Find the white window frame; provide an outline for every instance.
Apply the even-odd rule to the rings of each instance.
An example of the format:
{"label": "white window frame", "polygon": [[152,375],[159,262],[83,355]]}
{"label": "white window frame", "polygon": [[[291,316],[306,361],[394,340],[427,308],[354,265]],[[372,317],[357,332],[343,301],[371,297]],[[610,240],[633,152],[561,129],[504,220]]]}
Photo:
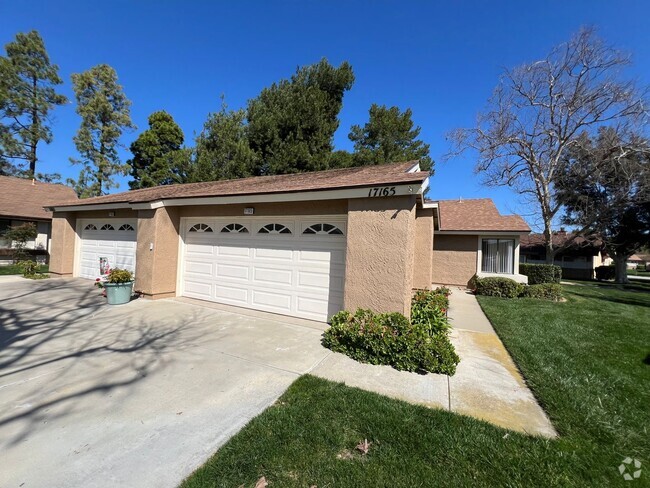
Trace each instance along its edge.
{"label": "white window frame", "polygon": [[[519,275],[520,244],[520,235],[505,235],[501,234],[499,235],[478,235],[477,246],[478,250],[477,255],[477,262],[476,266],[477,274],[484,276],[494,276],[511,277]],[[483,245],[483,240],[487,240],[490,239],[514,240],[513,265],[513,274],[505,273],[490,273],[482,271]]]}

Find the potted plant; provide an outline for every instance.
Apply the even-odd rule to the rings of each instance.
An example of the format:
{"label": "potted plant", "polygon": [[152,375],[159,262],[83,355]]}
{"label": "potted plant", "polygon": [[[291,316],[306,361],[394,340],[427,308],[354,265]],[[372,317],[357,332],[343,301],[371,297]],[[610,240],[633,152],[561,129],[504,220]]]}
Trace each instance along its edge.
{"label": "potted plant", "polygon": [[128,303],[131,299],[134,280],[133,274],[130,270],[115,268],[110,270],[104,280],[97,278],[95,285],[105,290],[105,295],[107,298],[107,303],[111,305],[116,305]]}

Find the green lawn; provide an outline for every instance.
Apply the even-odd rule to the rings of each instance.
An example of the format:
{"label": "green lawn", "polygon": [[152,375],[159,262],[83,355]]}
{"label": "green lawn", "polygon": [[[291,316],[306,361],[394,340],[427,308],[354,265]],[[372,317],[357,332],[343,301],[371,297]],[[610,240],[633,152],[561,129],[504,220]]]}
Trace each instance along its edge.
{"label": "green lawn", "polygon": [[[22,272],[18,266],[14,265],[9,265],[5,266],[0,266],[0,275],[15,275],[22,274]],[[47,265],[42,265],[37,268],[37,273],[47,273],[49,268]]]}
{"label": "green lawn", "polygon": [[[510,432],[470,418],[443,411],[427,409],[308,376],[298,379],[278,402],[248,424],[181,486],[186,487],[227,487],[252,486],[263,475],[271,486],[312,487],[398,486],[600,486],[609,485],[650,486],[650,445],[648,429],[650,412],[650,294],[644,286],[621,290],[613,286],[588,284],[565,287],[567,303],[561,303],[481,297],[480,302],[559,431],[560,439],[550,441]],[[645,471],[640,479],[626,485],[616,469],[626,455],[642,460]],[[355,451],[355,445],[366,437],[372,444],[366,456]]]}

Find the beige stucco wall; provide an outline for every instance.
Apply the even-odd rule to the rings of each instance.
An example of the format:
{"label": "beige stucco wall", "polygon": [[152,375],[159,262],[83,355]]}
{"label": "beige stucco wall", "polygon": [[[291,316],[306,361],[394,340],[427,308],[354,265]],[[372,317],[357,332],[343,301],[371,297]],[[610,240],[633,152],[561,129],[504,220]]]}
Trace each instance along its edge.
{"label": "beige stucco wall", "polygon": [[162,298],[176,295],[180,219],[179,207],[162,207],[154,210],[141,210],[138,214],[138,238],[136,252],[136,277],[135,290],[153,298]]}
{"label": "beige stucco wall", "polygon": [[346,268],[346,275],[344,295],[344,308],[353,312],[358,308],[365,308],[380,312],[397,311],[409,316],[410,310],[411,291],[413,286],[413,272],[416,228],[415,196],[405,196],[392,198],[380,198],[350,199],[348,205]]}
{"label": "beige stucco wall", "polygon": [[73,274],[76,232],[75,230],[76,222],[76,214],[69,212],[54,212],[52,222],[52,242],[50,252],[50,264],[49,269],[51,274],[55,276],[70,276]]}
{"label": "beige stucco wall", "polygon": [[244,213],[244,208],[249,207],[254,207],[254,216],[297,215],[332,215],[345,214],[347,211],[347,200],[328,200],[326,201],[288,202],[268,203],[241,204],[221,205],[211,205],[178,207],[181,217],[224,216],[237,216],[245,218]]}
{"label": "beige stucco wall", "polygon": [[431,283],[433,255],[432,254],[434,233],[433,224],[433,209],[426,209],[418,208],[416,212],[416,227],[413,274],[413,288],[431,288]]}
{"label": "beige stucco wall", "polygon": [[477,271],[478,247],[478,236],[474,235],[446,235],[436,234],[433,245],[431,282],[436,283],[466,286],[468,282]]}

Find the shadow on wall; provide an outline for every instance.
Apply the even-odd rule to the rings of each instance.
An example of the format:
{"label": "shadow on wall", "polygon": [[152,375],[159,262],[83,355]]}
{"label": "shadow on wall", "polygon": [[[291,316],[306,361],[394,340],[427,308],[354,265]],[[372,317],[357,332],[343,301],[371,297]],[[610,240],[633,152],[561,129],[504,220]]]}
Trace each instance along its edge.
{"label": "shadow on wall", "polygon": [[30,287],[28,292],[8,297],[0,291],[0,384],[12,389],[12,403],[16,407],[0,413],[1,445],[8,447],[22,441],[45,422],[79,412],[78,400],[83,397],[97,396],[97,410],[104,408],[101,400],[105,395],[128,397],[132,388],[143,379],[160,371],[171,361],[170,354],[177,350],[198,343],[199,337],[194,337],[185,325],[194,321],[195,317],[190,315],[174,322],[166,319],[165,326],[140,314],[129,313],[132,309],[127,305],[108,314],[105,301],[89,283],[73,283],[62,280],[49,280]]}

